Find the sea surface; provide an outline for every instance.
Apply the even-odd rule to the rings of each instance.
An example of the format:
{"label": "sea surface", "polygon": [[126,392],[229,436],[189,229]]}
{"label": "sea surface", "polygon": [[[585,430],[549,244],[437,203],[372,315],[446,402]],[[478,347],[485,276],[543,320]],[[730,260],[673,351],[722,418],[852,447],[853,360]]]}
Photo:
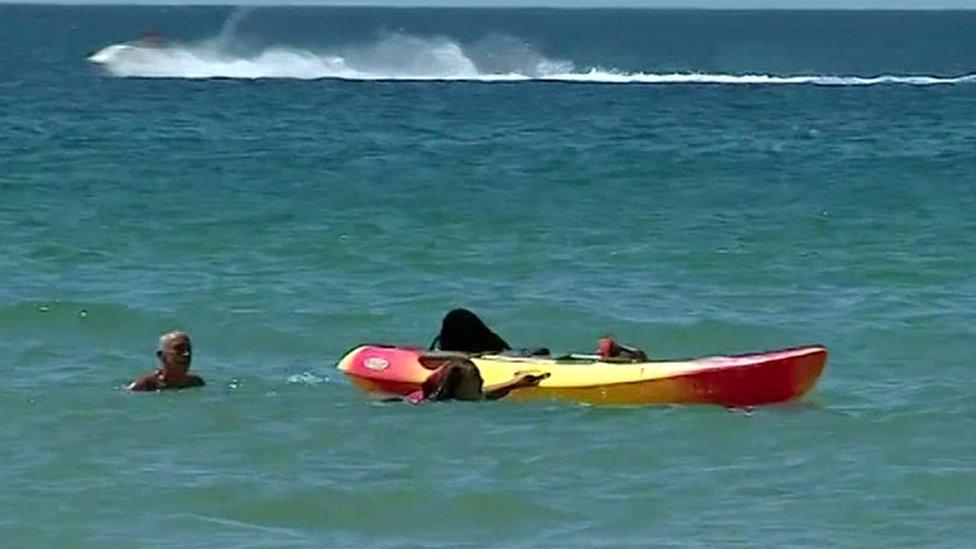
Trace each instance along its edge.
{"label": "sea surface", "polygon": [[[0,546],[656,546],[967,547],[976,539],[976,12],[752,12],[306,8],[0,6]],[[799,403],[749,410],[704,407],[608,408],[559,403],[383,404],[360,393],[333,368],[344,352],[364,340],[427,344],[447,309],[470,306],[515,345],[588,352],[606,332],[660,359],[824,343],[832,354],[821,384]],[[175,394],[126,394],[124,384],[152,368],[158,334],[177,327],[189,331],[195,344],[194,368],[209,386]]]}

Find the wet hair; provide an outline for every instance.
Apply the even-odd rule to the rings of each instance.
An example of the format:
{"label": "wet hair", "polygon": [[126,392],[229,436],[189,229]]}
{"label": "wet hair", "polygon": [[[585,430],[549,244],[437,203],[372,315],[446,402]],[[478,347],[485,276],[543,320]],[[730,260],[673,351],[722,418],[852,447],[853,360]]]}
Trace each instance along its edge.
{"label": "wet hair", "polygon": [[170,331],[160,336],[159,340],[158,349],[161,350],[171,341],[179,339],[183,339],[189,343],[190,341],[189,337],[186,332],[180,331]]}
{"label": "wet hair", "polygon": [[507,343],[495,333],[476,315],[467,309],[459,308],[451,311],[446,314],[442,321],[440,332],[431,345],[432,350],[435,346],[440,350],[470,353],[499,352],[512,349]]}
{"label": "wet hair", "polygon": [[422,386],[425,398],[432,401],[455,400],[481,400],[483,396],[483,380],[476,365],[466,360],[458,360],[443,366],[441,370],[433,375]]}

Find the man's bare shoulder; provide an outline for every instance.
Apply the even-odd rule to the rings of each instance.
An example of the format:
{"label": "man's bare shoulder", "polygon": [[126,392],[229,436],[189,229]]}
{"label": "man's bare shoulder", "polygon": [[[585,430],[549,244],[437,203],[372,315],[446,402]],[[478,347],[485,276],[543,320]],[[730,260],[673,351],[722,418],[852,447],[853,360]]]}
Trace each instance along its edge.
{"label": "man's bare shoulder", "polygon": [[182,387],[186,388],[197,387],[202,387],[206,385],[204,379],[196,375],[187,375],[187,383]]}
{"label": "man's bare shoulder", "polygon": [[194,375],[188,375],[182,382],[176,383],[170,383],[160,377],[158,372],[140,377],[127,386],[127,390],[135,392],[150,392],[168,390],[177,390],[187,388],[201,387],[205,386],[205,381],[201,377]]}
{"label": "man's bare shoulder", "polygon": [[135,392],[144,392],[157,391],[161,389],[157,373],[151,373],[137,379],[130,384],[127,388],[127,390]]}

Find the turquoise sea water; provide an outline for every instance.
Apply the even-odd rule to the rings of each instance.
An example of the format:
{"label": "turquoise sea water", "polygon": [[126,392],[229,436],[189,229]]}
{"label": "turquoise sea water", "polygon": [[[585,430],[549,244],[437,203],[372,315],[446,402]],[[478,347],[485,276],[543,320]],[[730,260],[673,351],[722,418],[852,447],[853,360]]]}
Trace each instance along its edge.
{"label": "turquoise sea water", "polygon": [[[976,14],[325,9],[87,8],[0,6],[0,517],[1,545],[296,545],[967,546],[976,538],[976,414],[972,354],[976,333],[976,84],[973,80]],[[369,401],[332,369],[345,350],[362,341],[428,343],[446,309],[471,306],[514,344],[587,351],[605,331],[665,359],[824,342],[833,354],[819,387],[802,402],[740,413],[711,408],[597,408],[558,403],[400,406]],[[126,395],[123,384],[152,367],[156,336],[173,327],[190,331],[206,389],[175,394]],[[120,54],[102,49],[137,38],[147,28],[169,41]]]}

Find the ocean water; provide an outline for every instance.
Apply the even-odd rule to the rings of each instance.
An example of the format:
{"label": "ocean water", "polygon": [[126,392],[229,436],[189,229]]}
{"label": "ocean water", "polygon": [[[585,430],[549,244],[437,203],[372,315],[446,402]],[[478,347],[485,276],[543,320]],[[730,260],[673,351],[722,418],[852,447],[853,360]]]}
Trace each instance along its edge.
{"label": "ocean water", "polygon": [[[970,546],[976,538],[976,414],[972,352],[976,336],[976,12],[746,12],[0,6],[0,470],[0,545],[295,546]],[[705,407],[604,408],[558,403],[384,405],[364,397],[333,369],[344,351],[362,341],[428,343],[446,309],[470,306],[515,345],[586,351],[606,331],[661,358],[768,349],[820,341],[832,352],[822,383],[802,402],[744,412]],[[152,368],[156,336],[175,327],[190,331],[205,389],[174,394],[126,395],[124,383]],[[132,43],[147,29],[162,36]]]}

